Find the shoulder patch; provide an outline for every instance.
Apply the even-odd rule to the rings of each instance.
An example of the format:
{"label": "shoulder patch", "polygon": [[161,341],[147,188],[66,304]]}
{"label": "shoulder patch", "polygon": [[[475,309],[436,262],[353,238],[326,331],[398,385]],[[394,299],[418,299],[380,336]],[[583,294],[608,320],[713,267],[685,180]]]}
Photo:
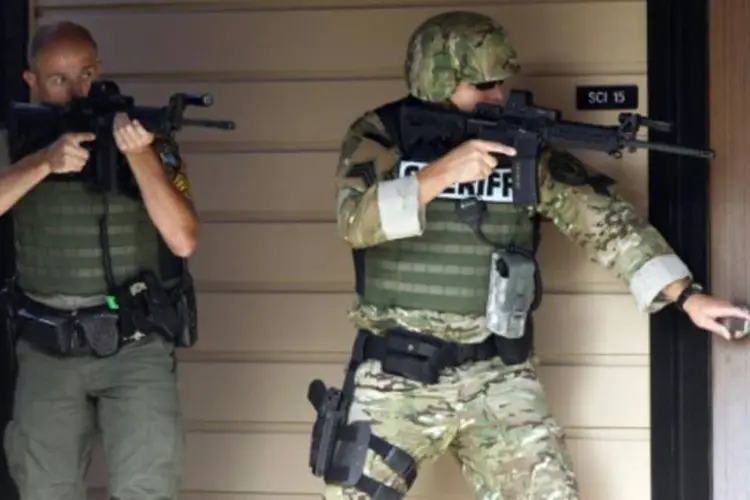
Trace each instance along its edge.
{"label": "shoulder patch", "polygon": [[610,195],[609,187],[616,183],[614,179],[604,174],[599,173],[588,177],[587,182],[598,194],[606,195]]}
{"label": "shoulder patch", "polygon": [[362,178],[368,188],[375,184],[377,179],[375,163],[372,161],[367,161],[369,162],[358,163],[351,166],[346,177],[351,178]]}
{"label": "shoulder patch", "polygon": [[371,140],[388,149],[392,148],[395,144],[381,135],[370,132],[363,133],[363,138]]}
{"label": "shoulder patch", "polygon": [[548,167],[549,172],[552,178],[561,183],[571,186],[577,186],[589,185],[597,194],[610,196],[609,187],[615,183],[614,179],[602,173],[597,173],[593,175],[589,174],[588,170],[581,160],[574,155],[566,151],[554,151],[551,155],[549,160]]}
{"label": "shoulder patch", "polygon": [[179,171],[182,166],[182,159],[179,153],[178,147],[176,145],[171,139],[157,138],[155,141],[156,149],[160,159],[164,166],[169,168],[173,171]]}
{"label": "shoulder patch", "polygon": [[552,178],[559,182],[573,186],[581,186],[587,183],[588,174],[584,164],[576,157],[566,151],[555,151],[550,156],[548,164],[548,169]]}

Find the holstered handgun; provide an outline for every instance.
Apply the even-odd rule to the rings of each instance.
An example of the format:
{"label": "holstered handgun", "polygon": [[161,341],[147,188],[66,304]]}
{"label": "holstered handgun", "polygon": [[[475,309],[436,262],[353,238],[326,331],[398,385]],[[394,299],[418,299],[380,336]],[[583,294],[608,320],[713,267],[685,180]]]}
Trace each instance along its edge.
{"label": "holstered handgun", "polygon": [[337,442],[338,430],[345,425],[347,416],[347,406],[342,391],[332,387],[327,388],[321,380],[314,380],[310,385],[308,391],[308,399],[318,412],[312,431],[310,451],[309,464],[313,474],[318,477],[325,477],[333,458]]}
{"label": "holstered handgun", "polygon": [[[158,333],[179,347],[189,347],[194,342],[195,336],[195,307],[194,298],[187,294],[180,287],[174,292],[165,289],[159,282],[155,274],[149,270],[142,273],[132,282],[114,294],[120,311],[121,328],[124,335],[132,334],[136,332],[149,333]],[[178,293],[177,297],[173,297],[172,293]]]}

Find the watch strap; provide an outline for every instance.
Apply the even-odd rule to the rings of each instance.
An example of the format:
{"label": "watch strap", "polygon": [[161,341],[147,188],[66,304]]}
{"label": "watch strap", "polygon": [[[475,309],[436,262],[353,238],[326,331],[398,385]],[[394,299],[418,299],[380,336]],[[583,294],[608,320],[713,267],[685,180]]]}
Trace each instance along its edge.
{"label": "watch strap", "polygon": [[703,287],[695,282],[691,282],[678,296],[675,301],[675,305],[680,308],[684,310],[684,304],[688,298],[695,294],[703,292]]}

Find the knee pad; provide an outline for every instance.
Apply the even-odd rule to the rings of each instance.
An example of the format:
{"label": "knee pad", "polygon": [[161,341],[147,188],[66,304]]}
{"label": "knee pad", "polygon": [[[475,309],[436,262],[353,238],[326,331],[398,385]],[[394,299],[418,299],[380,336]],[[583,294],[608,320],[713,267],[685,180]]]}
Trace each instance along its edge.
{"label": "knee pad", "polygon": [[372,500],[399,500],[404,496],[394,488],[365,475],[364,470],[368,449],[377,453],[389,467],[401,476],[407,489],[411,488],[417,476],[416,462],[408,453],[373,434],[370,422],[357,422],[347,423],[350,398],[340,390],[326,387],[322,381],[316,380],[309,385],[308,399],[316,409],[317,415],[312,431],[309,461],[310,468],[315,476],[323,478],[326,484],[353,487],[369,495]]}

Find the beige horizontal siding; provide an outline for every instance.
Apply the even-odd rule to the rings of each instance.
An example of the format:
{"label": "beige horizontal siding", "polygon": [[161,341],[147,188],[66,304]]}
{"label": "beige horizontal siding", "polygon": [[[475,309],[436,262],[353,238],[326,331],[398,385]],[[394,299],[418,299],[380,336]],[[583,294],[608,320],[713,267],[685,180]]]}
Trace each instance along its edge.
{"label": "beige horizontal siding", "polygon": [[[478,9],[506,23],[519,52],[524,73],[516,85],[533,91],[538,104],[562,110],[564,118],[614,125],[618,112],[575,110],[575,86],[585,84],[638,84],[641,112],[647,112],[645,1],[504,1],[467,3],[433,0],[37,0],[37,23],[69,18],[90,27],[100,44],[105,71],[142,105],[162,106],[172,92],[211,92],[216,99],[213,108],[188,110],[188,116],[235,120],[238,128],[230,133],[188,128],[178,135],[192,181],[194,199],[204,221],[202,240],[190,264],[199,285],[200,344],[180,354],[181,393],[190,430],[188,468],[181,500],[309,500],[319,497],[322,485],[307,469],[308,434],[312,414],[304,395],[309,381],[318,376],[338,385],[353,332],[344,315],[354,296],[350,251],[335,232],[333,177],[338,146],[348,124],[366,109],[401,96],[405,40],[416,25],[432,13],[458,7]],[[549,223],[544,225],[540,259],[547,294],[537,315],[537,348],[551,407],[566,428],[586,500],[648,500],[650,495],[648,348],[648,317],[639,313],[625,286],[607,271],[593,264]],[[583,160],[618,179],[620,191],[644,214],[647,208],[647,154],[640,152],[615,160],[596,152],[578,152]],[[410,498],[453,500],[473,498],[451,457],[446,457],[423,471]],[[104,463],[99,453],[91,473],[92,487],[104,486]],[[99,488],[94,497],[104,500],[106,493]]]}

